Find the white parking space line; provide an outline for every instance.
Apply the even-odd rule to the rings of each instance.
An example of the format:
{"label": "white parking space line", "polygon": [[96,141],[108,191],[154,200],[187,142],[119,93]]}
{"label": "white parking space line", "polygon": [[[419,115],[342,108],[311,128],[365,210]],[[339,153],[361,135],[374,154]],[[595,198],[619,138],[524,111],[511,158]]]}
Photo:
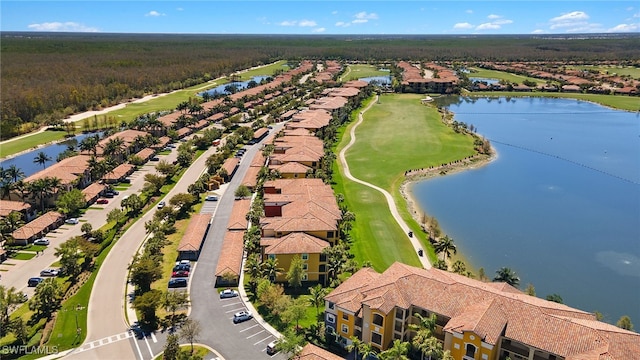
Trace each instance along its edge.
{"label": "white parking space line", "polygon": [[225,313],[233,313],[241,311],[245,309],[244,307],[240,307],[242,308],[237,308],[233,310],[226,311]]}
{"label": "white parking space line", "polygon": [[153,343],[157,343],[157,339],[154,333],[152,331],[151,336]]}
{"label": "white parking space line", "polygon": [[249,330],[255,327],[259,326],[259,324],[256,324],[254,325],[239,331],[241,333],[245,331]]}
{"label": "white parking space line", "polygon": [[262,333],[265,332],[265,329],[262,329],[262,330],[247,337],[245,338],[248,339],[249,339]]}
{"label": "white parking space line", "polygon": [[143,356],[137,340],[138,339],[134,339],[134,343],[140,360],[144,360],[144,358]]}
{"label": "white parking space line", "polygon": [[239,301],[238,301],[228,304],[223,305],[223,307],[234,306],[236,306],[242,302]]}
{"label": "white parking space line", "polygon": [[149,352],[152,357],[153,357],[154,354],[152,350],[148,341],[147,337],[145,335],[144,340],[147,346]]}
{"label": "white parking space line", "polygon": [[264,342],[264,341],[269,339],[270,337],[271,339],[271,335],[253,344],[254,346]]}

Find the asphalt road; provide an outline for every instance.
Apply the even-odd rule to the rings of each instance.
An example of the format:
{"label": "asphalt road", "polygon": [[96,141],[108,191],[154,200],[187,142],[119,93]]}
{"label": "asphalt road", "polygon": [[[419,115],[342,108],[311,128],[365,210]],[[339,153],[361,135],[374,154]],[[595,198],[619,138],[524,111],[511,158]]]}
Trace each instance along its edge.
{"label": "asphalt road", "polygon": [[[238,170],[228,185],[227,189],[218,202],[218,206],[209,231],[206,237],[197,266],[192,277],[190,287],[191,302],[192,306],[190,317],[199,321],[202,325],[201,342],[213,347],[226,359],[286,359],[286,355],[280,354],[270,356],[266,354],[266,345],[277,338],[261,325],[255,318],[239,324],[233,324],[233,313],[247,309],[239,297],[228,299],[219,299],[219,289],[215,289],[215,271],[219,258],[226,255],[220,253],[230,214],[235,200],[234,191],[240,185],[253,158],[263,148],[260,144],[244,146],[248,149],[240,163]],[[271,132],[280,130],[283,125],[278,123]]]}

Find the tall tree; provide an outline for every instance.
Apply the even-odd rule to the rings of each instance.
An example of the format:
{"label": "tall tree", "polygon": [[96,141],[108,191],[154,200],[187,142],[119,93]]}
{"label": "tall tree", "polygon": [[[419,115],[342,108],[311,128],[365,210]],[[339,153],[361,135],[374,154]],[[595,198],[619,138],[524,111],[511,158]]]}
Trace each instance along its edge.
{"label": "tall tree", "polygon": [[33,161],[33,162],[43,166],[43,169],[46,168],[46,163],[52,161],[52,158],[42,151],[40,151],[36,156]]}
{"label": "tall tree", "polygon": [[519,286],[520,279],[515,272],[511,269],[507,267],[503,267],[496,271],[496,275],[493,280],[495,282],[505,282],[510,285],[515,287]]}
{"label": "tall tree", "polygon": [[628,330],[630,331],[634,331],[634,326],[632,322],[631,323],[631,319],[628,315],[624,315],[617,321],[616,326],[622,329]]}
{"label": "tall tree", "polygon": [[320,320],[320,316],[319,307],[324,305],[324,298],[328,292],[326,288],[324,288],[319,283],[314,287],[309,288],[309,303],[316,308],[316,318],[318,322]]}
{"label": "tall tree", "polygon": [[297,253],[292,258],[289,269],[286,276],[288,282],[290,286],[296,289],[302,285],[302,281],[306,273],[303,267],[305,263]]}
{"label": "tall tree", "polygon": [[4,337],[7,333],[8,327],[3,324],[9,324],[9,315],[15,308],[19,304],[23,302],[23,296],[22,292],[17,291],[15,287],[7,288],[1,285],[0,286],[0,323],[4,325],[0,327],[0,337]]}
{"label": "tall tree", "polygon": [[397,339],[393,341],[393,346],[384,351],[379,354],[379,360],[408,360],[407,354],[409,349],[409,343]]}
{"label": "tall tree", "polygon": [[25,178],[25,173],[19,168],[14,164],[11,164],[5,171],[5,177],[9,179],[14,183],[19,181],[20,180]]}
{"label": "tall tree", "polygon": [[167,311],[171,311],[171,327],[173,328],[175,325],[176,316],[175,314],[177,310],[188,307],[190,302],[188,293],[183,291],[166,291],[164,294],[163,305]]}
{"label": "tall tree", "polygon": [[437,254],[442,254],[445,261],[450,258],[451,254],[457,254],[457,248],[453,240],[447,235],[446,235],[441,239],[434,245],[434,249]]}
{"label": "tall tree", "polygon": [[179,343],[179,339],[178,335],[172,334],[168,334],[167,338],[162,356],[162,360],[178,360],[180,351]]}
{"label": "tall tree", "polygon": [[44,317],[49,318],[53,312],[57,310],[61,304],[63,292],[55,278],[47,278],[36,286],[35,292],[29,303],[29,308],[34,311],[35,311],[38,317]]}
{"label": "tall tree", "polygon": [[157,321],[156,310],[161,305],[162,299],[162,291],[154,289],[146,292],[141,295],[136,297],[133,303],[133,307],[141,313],[140,323],[144,326],[153,329],[156,325]]}
{"label": "tall tree", "polygon": [[81,272],[81,265],[78,261],[83,258],[79,248],[78,241],[73,238],[66,241],[60,245],[57,249],[56,247],[54,255],[60,258],[60,263],[66,274],[70,275],[73,282],[75,282],[76,278]]}
{"label": "tall tree", "polygon": [[191,347],[191,355],[193,355],[194,348],[192,343],[196,342],[201,332],[200,323],[196,320],[189,318],[184,322],[181,328],[180,337],[186,340],[190,343]]}

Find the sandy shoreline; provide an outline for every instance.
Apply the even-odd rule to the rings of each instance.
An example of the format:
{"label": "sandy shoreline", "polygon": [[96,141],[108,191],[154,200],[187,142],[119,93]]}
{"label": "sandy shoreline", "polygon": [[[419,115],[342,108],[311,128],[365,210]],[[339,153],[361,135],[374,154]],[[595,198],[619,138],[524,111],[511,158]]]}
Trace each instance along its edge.
{"label": "sandy shoreline", "polygon": [[463,171],[479,168],[487,165],[498,158],[498,154],[492,147],[492,154],[488,156],[486,155],[477,155],[469,159],[465,159],[458,162],[441,166],[425,169],[421,169],[406,173],[404,181],[400,187],[400,193],[406,201],[408,209],[416,222],[421,226],[422,214],[428,215],[425,209],[421,208],[414,195],[411,190],[411,186],[415,183],[419,181],[425,180],[439,176],[443,176],[457,173]]}

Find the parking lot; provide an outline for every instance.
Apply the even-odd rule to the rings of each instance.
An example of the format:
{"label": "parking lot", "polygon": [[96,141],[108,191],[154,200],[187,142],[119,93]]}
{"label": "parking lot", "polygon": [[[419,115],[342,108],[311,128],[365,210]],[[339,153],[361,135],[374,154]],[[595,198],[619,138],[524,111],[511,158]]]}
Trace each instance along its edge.
{"label": "parking lot", "polygon": [[[259,351],[266,355],[266,345],[277,338],[273,335],[262,326],[255,318],[235,324],[233,322],[234,314],[247,309],[238,296],[233,298],[223,299],[219,299],[222,312],[225,314],[225,319],[233,328],[228,330],[230,332],[229,336],[244,341],[245,346],[249,345],[254,347],[254,351]],[[236,331],[238,335],[236,337]]]}

